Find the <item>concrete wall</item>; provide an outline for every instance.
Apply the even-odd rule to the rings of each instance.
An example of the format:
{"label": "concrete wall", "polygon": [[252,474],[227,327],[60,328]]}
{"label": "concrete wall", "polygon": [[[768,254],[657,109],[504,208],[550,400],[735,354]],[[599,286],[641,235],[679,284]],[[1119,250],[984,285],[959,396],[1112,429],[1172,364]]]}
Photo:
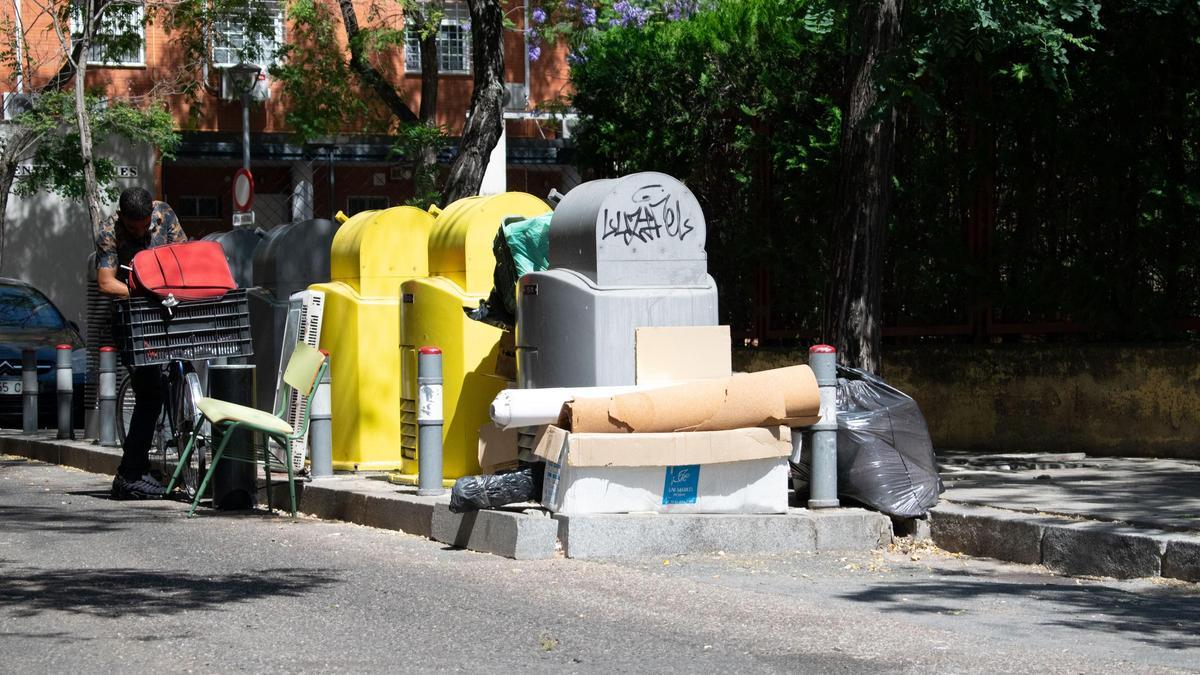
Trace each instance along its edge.
{"label": "concrete wall", "polygon": [[[6,212],[4,254],[0,266],[0,276],[17,278],[32,284],[48,296],[58,307],[67,319],[76,321],[86,336],[86,285],[88,277],[88,257],[95,250],[93,232],[82,204],[44,192],[28,197],[10,196]],[[117,180],[118,189],[139,185],[156,195],[155,176],[156,153],[147,145],[116,144],[99,150],[102,155],[114,158],[119,165],[137,166],[138,178]],[[104,204],[106,214],[116,210],[115,204]],[[7,131],[4,125],[0,125],[0,134]]]}
{"label": "concrete wall", "polygon": [[[936,447],[996,452],[1081,451],[1096,455],[1200,458],[1200,344],[1128,346],[1080,345],[945,346],[892,349],[885,352],[885,379],[914,397],[926,416]],[[806,351],[735,350],[735,369],[752,371],[807,361]]]}

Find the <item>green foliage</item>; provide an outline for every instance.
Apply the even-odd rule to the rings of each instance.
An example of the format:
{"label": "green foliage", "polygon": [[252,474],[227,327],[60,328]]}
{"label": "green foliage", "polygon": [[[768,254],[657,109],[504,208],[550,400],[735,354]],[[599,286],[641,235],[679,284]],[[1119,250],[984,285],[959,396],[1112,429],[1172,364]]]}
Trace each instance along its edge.
{"label": "green foliage", "polygon": [[[1171,319],[1200,315],[1200,84],[1200,6],[1193,0],[1143,0],[1102,6],[1094,0],[937,0],[905,3],[902,46],[876,72],[883,102],[877,115],[894,109],[897,120],[894,175],[883,285],[885,318],[890,325],[965,325],[971,307],[990,307],[995,323],[1072,321],[1089,326],[1094,339],[1139,339],[1176,336]],[[709,266],[720,285],[722,319],[744,329],[756,321],[755,303],[769,303],[772,327],[812,333],[819,328],[827,237],[835,220],[842,65],[848,54],[846,5],[828,0],[722,0],[686,21],[649,20],[643,25],[577,31],[574,104],[584,118],[577,130],[579,161],[593,174],[605,176],[655,169],[683,178],[701,200],[709,222]],[[568,35],[571,21],[547,20]],[[967,231],[983,233],[970,247]]]}
{"label": "green foliage", "polygon": [[[1135,2],[1101,10],[1094,2],[995,3],[967,2],[922,4],[906,20],[911,70],[897,88],[908,101],[900,106],[895,195],[885,286],[885,308],[894,324],[963,323],[969,305],[990,307],[996,323],[1072,321],[1089,326],[1096,338],[1149,338],[1176,335],[1170,320],[1200,314],[1200,252],[1194,232],[1200,224],[1200,166],[1194,150],[1200,137],[1200,81],[1182,75],[1200,69],[1200,13],[1195,2]],[[974,226],[993,233],[981,251],[970,253],[963,234]]]}
{"label": "green foliage", "polygon": [[170,36],[173,44],[183,52],[185,68],[196,67],[210,60],[214,43],[214,27],[218,21],[233,21],[242,27],[242,39],[234,44],[222,44],[233,51],[238,62],[268,64],[275,58],[274,0],[175,0],[171,2],[147,4],[147,21],[159,23]]}
{"label": "green foliage", "polygon": [[[75,123],[73,95],[66,93],[52,92],[40,96],[33,111],[23,114],[17,122],[33,130],[42,138],[34,153],[31,173],[15,181],[14,192],[26,196],[45,190],[73,199],[81,199],[84,189],[80,151],[80,134]],[[179,141],[171,114],[160,105],[141,110],[121,101],[106,101],[96,96],[87,96],[86,103],[92,127],[93,141],[98,146],[111,139],[148,143],[161,151],[164,157],[170,158]],[[107,198],[115,200],[118,190],[116,183],[116,166],[110,158],[97,156],[95,162],[97,181]]]}
{"label": "green foliage", "polygon": [[365,132],[386,130],[390,114],[359,86],[357,77],[351,70],[348,57],[338,40],[341,23],[332,6],[319,0],[294,0],[289,7],[288,13],[291,23],[287,44],[282,48],[280,64],[271,69],[271,73],[282,83],[287,101],[286,121],[294,136],[302,143],[317,137],[335,135],[347,128],[355,128]]}
{"label": "green foliage", "polygon": [[401,158],[412,178],[414,189],[413,197],[405,201],[406,205],[426,209],[432,204],[442,204],[442,194],[438,186],[440,176],[437,161],[426,161],[430,158],[436,158],[437,153],[446,143],[446,136],[443,129],[433,124],[415,123],[401,126],[392,149],[392,154]]}
{"label": "green foliage", "polygon": [[643,27],[615,27],[596,33],[581,45],[587,55],[573,67],[574,103],[584,117],[578,130],[579,161],[592,172],[608,176],[655,169],[682,179],[701,201],[707,220],[710,269],[720,287],[723,315],[739,328],[751,323],[756,280],[765,271],[795,292],[777,295],[773,311],[789,325],[805,325],[818,317],[827,227],[822,217],[837,175],[832,161],[840,129],[838,111],[830,95],[811,95],[836,90],[837,62],[822,55],[836,52],[836,34],[828,28],[828,11],[804,0],[748,0],[722,3],[687,20],[648,23]]}

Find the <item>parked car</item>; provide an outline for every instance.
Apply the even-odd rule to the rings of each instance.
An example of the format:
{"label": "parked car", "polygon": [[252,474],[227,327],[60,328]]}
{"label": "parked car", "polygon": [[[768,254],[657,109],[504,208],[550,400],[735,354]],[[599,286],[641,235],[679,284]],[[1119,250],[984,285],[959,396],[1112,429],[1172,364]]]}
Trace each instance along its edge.
{"label": "parked car", "polygon": [[53,303],[42,293],[32,286],[20,280],[0,277],[0,425],[11,428],[22,428],[22,351],[28,348],[36,349],[39,387],[39,426],[45,428],[57,427],[56,359],[57,345],[68,344],[72,346],[72,362],[74,377],[74,426],[83,427],[83,395],[86,378],[86,351],[77,324],[67,320]]}

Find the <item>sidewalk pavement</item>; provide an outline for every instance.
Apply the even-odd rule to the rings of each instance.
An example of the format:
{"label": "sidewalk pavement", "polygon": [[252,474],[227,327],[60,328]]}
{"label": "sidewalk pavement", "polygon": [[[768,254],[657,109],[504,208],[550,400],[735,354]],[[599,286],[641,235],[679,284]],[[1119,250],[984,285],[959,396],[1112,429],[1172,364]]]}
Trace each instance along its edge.
{"label": "sidewalk pavement", "polygon": [[1042,564],[1053,571],[1071,575],[1127,578],[1160,576],[1200,582],[1200,461],[1168,459],[1087,457],[1084,453],[983,455],[963,452],[938,452],[946,490],[929,519],[930,534],[937,545],[951,551],[1029,564]]}
{"label": "sidewalk pavement", "polygon": [[[846,508],[817,511],[794,509],[780,515],[670,515],[636,514],[572,516],[553,515],[534,503],[459,515],[448,511],[449,495],[426,497],[416,495],[416,488],[389,484],[383,474],[356,474],[298,483],[299,512],[320,518],[345,521],[422,536],[448,545],[519,559],[659,556],[693,553],[766,553],[869,550],[888,545],[893,534],[889,518],[863,509]],[[102,448],[91,441],[59,441],[51,431],[27,437],[13,430],[0,430],[0,452],[112,476],[120,461],[120,448]],[[289,509],[287,490],[277,488],[271,492],[275,508]],[[264,499],[260,486],[259,503]]]}

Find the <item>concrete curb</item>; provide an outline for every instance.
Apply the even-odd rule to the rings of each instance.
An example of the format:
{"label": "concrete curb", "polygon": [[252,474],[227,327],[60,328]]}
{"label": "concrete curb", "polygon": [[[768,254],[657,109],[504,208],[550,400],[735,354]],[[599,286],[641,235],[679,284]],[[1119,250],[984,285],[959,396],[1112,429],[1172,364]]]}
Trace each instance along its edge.
{"label": "concrete curb", "polygon": [[[739,553],[875,549],[888,543],[892,535],[890,519],[880,514],[859,509],[793,510],[783,515],[655,515],[627,514],[550,517],[544,510],[514,508],[455,515],[448,510],[449,496],[420,497],[415,487],[394,485],[383,480],[361,476],[339,476],[296,484],[299,511],[322,519],[344,521],[421,536],[457,547],[523,560],[555,558],[561,538],[563,551],[568,557],[583,558],[678,554],[723,551]],[[120,448],[104,448],[86,441],[57,441],[51,432],[30,437],[9,431],[0,431],[0,452],[103,474],[114,475],[122,454]],[[272,489],[273,507],[286,510],[290,507],[286,486]],[[1179,566],[1199,566],[1196,551],[1182,551]]]}
{"label": "concrete curb", "polygon": [[935,544],[949,551],[1027,564],[1041,564],[1061,574],[1131,578],[1160,576],[1188,581],[1200,581],[1200,535],[1132,527],[1128,524],[1074,519],[943,502],[930,512],[931,535]]}
{"label": "concrete curb", "polygon": [[114,475],[120,463],[122,452],[120,448],[105,448],[86,440],[56,440],[54,431],[42,431],[33,436],[25,436],[19,432],[6,430],[0,434],[0,452],[22,456],[39,461],[71,467],[94,473]]}
{"label": "concrete curb", "polygon": [[891,521],[881,514],[857,509],[837,509],[822,511],[791,509],[788,514],[772,515],[738,514],[723,515],[715,514],[639,514],[555,515],[564,553],[569,558],[592,558],[715,552],[754,553],[875,549],[891,540]]}

